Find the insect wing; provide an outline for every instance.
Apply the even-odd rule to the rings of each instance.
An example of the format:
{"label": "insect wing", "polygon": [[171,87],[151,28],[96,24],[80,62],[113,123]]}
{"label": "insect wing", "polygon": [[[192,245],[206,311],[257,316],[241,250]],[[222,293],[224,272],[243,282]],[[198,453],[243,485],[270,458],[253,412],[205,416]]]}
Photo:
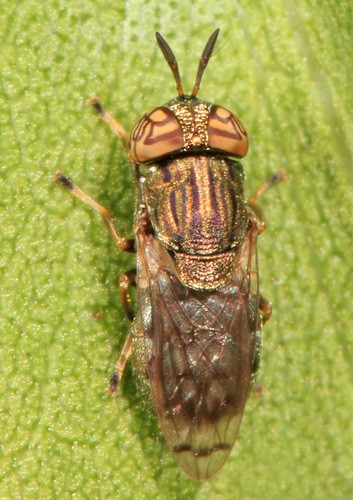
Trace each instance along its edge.
{"label": "insect wing", "polygon": [[139,319],[144,338],[147,373],[162,429],[171,450],[181,468],[194,479],[202,480],[211,477],[223,464],[229,455],[239,429],[246,401],[254,364],[256,345],[256,336],[260,327],[258,304],[258,293],[256,255],[256,243],[257,231],[254,227],[248,233],[240,248],[235,253],[235,264],[232,279],[225,285],[214,291],[199,291],[186,287],[178,280],[172,259],[167,251],[153,235],[137,234],[138,266],[137,278],[139,290]]}

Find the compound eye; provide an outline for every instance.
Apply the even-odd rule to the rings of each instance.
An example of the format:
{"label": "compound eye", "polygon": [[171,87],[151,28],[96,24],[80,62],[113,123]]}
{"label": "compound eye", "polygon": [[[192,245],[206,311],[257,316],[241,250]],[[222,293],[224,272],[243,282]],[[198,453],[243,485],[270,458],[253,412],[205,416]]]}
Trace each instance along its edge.
{"label": "compound eye", "polygon": [[173,112],[166,108],[162,107],[157,107],[149,113],[143,116],[136,124],[131,132],[130,141],[130,156],[133,161],[142,163],[156,159],[160,157],[181,150],[184,144],[182,130],[178,121]]}
{"label": "compound eye", "polygon": [[241,158],[245,156],[248,150],[248,141],[247,134],[241,123],[236,116],[226,109],[217,105],[212,105],[210,113],[208,127],[208,144],[210,148],[218,150],[229,155]]}

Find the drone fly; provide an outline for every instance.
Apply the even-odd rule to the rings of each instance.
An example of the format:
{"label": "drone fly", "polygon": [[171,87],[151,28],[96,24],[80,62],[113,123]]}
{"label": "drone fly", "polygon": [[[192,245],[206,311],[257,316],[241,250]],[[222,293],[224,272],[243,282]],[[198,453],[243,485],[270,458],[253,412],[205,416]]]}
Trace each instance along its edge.
{"label": "drone fly", "polygon": [[[135,125],[129,137],[121,124],[105,111],[97,98],[92,98],[89,103],[120,139],[127,151],[138,188],[136,205],[134,239],[123,238],[116,230],[110,213],[81,190],[59,171],[55,174],[54,179],[100,213],[119,249],[137,253],[137,267],[120,278],[122,304],[133,325],[117,363],[110,384],[110,392],[116,391],[127,360],[133,350],[142,376],[147,380],[166,441],[179,466],[194,480],[208,480],[222,467],[232,448],[239,429],[251,382],[258,367],[262,325],[271,316],[271,304],[259,294],[256,245],[257,237],[265,228],[262,212],[257,203],[259,196],[280,178],[282,174],[276,174],[258,189],[250,200],[245,200],[242,164],[232,158],[243,158],[248,150],[247,133],[238,118],[224,107],[197,98],[202,76],[214,49],[219,29],[208,40],[201,57],[194,86],[190,95],[184,94],[176,59],[170,47],[160,34],[156,33],[158,45],[172,71],[176,84],[178,96],[144,115]],[[137,312],[131,309],[129,291],[131,286],[137,286]]]}

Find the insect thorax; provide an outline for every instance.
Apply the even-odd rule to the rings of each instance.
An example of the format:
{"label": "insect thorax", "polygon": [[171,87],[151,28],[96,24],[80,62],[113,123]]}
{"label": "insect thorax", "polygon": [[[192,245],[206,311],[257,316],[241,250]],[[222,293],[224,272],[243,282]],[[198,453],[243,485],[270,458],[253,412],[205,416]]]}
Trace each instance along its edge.
{"label": "insect thorax", "polygon": [[241,164],[227,158],[202,154],[182,156],[172,159],[165,159],[144,168],[144,175],[140,177],[141,194],[147,208],[153,228],[158,238],[171,253],[181,281],[192,288],[207,289],[216,288],[225,283],[232,270],[234,259],[233,253],[245,236],[247,228],[247,210],[243,190],[243,176]]}

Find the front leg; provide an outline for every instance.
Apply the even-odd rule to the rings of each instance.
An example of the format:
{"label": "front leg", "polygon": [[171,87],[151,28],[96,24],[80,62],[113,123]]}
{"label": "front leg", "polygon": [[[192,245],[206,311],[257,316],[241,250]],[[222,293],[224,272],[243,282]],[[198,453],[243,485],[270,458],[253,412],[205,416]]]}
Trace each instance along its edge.
{"label": "front leg", "polygon": [[104,109],[100,102],[98,97],[95,96],[87,101],[87,104],[91,105],[99,116],[101,117],[101,119],[107,123],[113,132],[121,141],[126,151],[128,151],[128,138],[127,133],[123,126],[121,125],[119,121],[114,118],[111,114]]}

